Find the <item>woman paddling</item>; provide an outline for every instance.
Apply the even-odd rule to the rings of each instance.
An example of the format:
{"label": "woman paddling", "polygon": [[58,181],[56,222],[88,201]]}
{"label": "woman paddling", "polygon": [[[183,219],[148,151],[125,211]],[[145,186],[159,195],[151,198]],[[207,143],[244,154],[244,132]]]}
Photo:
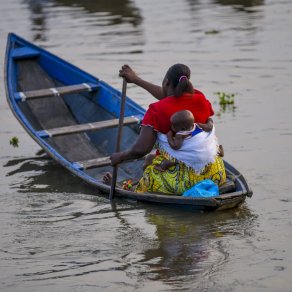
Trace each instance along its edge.
{"label": "woman paddling", "polygon": [[[214,113],[210,103],[201,92],[193,88],[190,78],[190,70],[186,65],[180,64],[175,64],[169,68],[162,82],[162,87],[152,84],[138,77],[132,69],[128,65],[124,65],[120,71],[120,76],[126,78],[127,82],[132,82],[145,89],[160,101],[151,104],[143,119],[139,136],[133,146],[125,151],[111,154],[111,162],[113,166],[126,160],[140,158],[151,152],[157,141],[159,134],[167,134],[170,130],[170,119],[173,114],[182,110],[190,110],[199,126],[206,130],[210,131],[213,127],[213,122],[210,118]],[[175,159],[162,150],[163,155],[159,155],[153,161],[144,171],[143,176],[135,189],[136,192],[159,192],[169,194],[181,194],[188,189],[200,181],[206,179],[211,179],[219,185],[224,184],[226,177],[223,160],[218,156],[212,157],[209,163],[206,163],[200,172],[198,172],[187,164],[181,159],[172,167],[162,172],[155,167],[165,159]],[[105,181],[110,177],[107,175]]]}

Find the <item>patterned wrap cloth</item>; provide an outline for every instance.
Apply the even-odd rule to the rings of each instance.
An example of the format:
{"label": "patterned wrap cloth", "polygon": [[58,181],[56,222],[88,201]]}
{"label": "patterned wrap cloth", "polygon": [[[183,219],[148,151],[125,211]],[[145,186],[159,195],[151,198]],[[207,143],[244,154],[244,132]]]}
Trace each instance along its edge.
{"label": "patterned wrap cloth", "polygon": [[198,174],[191,168],[187,166],[182,162],[177,162],[177,164],[162,172],[156,169],[155,166],[161,164],[164,159],[175,161],[177,161],[164,152],[162,152],[154,158],[152,164],[147,167],[144,172],[143,175],[135,189],[135,192],[156,192],[175,195],[180,195],[186,190],[190,188],[197,183],[205,179],[209,179],[213,180],[216,184],[221,185],[225,182],[226,178],[225,168],[223,161],[221,157],[216,156],[214,162],[209,164]]}

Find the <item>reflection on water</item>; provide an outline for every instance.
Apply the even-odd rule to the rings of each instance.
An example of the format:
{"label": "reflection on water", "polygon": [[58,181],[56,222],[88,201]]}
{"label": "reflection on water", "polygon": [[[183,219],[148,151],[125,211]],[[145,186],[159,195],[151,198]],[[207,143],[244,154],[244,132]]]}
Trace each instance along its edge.
{"label": "reflection on water", "polygon": [[[118,199],[112,206],[105,197],[94,196],[95,190],[69,174],[62,168],[53,164],[51,159],[41,153],[35,157],[10,159],[4,166],[7,170],[7,178],[18,177],[17,184],[10,185],[18,194],[14,201],[17,210],[14,221],[15,229],[12,233],[14,243],[11,247],[6,242],[7,238],[3,239],[2,251],[5,255],[4,263],[12,258],[20,262],[20,269],[16,269],[17,278],[26,283],[33,281],[41,281],[43,287],[49,286],[52,282],[78,277],[79,281],[86,281],[101,289],[105,283],[100,275],[105,275],[105,279],[113,276],[113,271],[116,271],[115,277],[119,279],[117,287],[131,287],[131,281],[133,277],[140,279],[142,284],[148,281],[160,281],[160,287],[187,289],[202,287],[201,278],[207,279],[229,262],[230,241],[247,241],[254,235],[257,218],[246,206],[233,210],[222,212],[201,214],[160,207],[141,203],[130,203]],[[112,281],[110,287],[117,285]],[[209,280],[205,287],[211,285]]]}
{"label": "reflection on water", "polygon": [[[249,8],[263,5],[265,4],[265,0],[213,0],[211,1],[215,4],[226,6],[232,6],[236,11],[240,11],[251,12],[253,11],[248,9]],[[201,4],[199,0],[187,0],[189,3],[192,9],[192,10],[196,10],[197,7],[198,9],[200,4]]]}
{"label": "reflection on water", "polygon": [[32,24],[32,30],[34,33],[34,40],[37,41],[39,40],[44,41],[46,40],[45,36],[45,32],[47,28],[46,25],[46,16],[44,6],[44,4],[45,6],[47,1],[39,0],[23,0],[28,6],[31,12],[31,16],[30,16]]}
{"label": "reflection on water", "polygon": [[[256,223],[256,217],[247,207],[220,213],[196,214],[144,204],[129,205],[120,201],[111,206],[105,201],[96,200],[90,196],[75,196],[58,193],[31,193],[22,198],[21,203],[18,208],[16,228],[14,235],[15,244],[11,247],[3,245],[7,260],[12,256],[21,263],[22,268],[28,265],[29,269],[17,269],[16,275],[25,283],[32,281],[40,281],[44,287],[62,279],[73,280],[76,276],[81,283],[85,281],[96,288],[101,289],[107,282],[109,277],[115,277],[116,281],[111,281],[110,287],[132,288],[132,278],[140,279],[139,283],[134,284],[137,289],[148,281],[158,281],[165,284],[169,288],[193,288],[200,283],[203,276],[205,280],[229,261],[230,241],[235,240],[249,240],[254,234],[254,227]],[[199,282],[192,280],[197,278]]]}
{"label": "reflection on water", "polygon": [[190,214],[187,212],[175,212],[175,216],[170,212],[164,210],[154,209],[146,209],[146,220],[155,226],[158,245],[156,248],[146,250],[144,264],[149,265],[152,273],[156,275],[154,279],[167,281],[180,279],[180,277],[188,275],[197,276],[202,274],[203,270],[205,276],[212,273],[220,265],[228,259],[228,249],[225,239],[240,236],[245,236],[250,237],[253,233],[253,228],[256,218],[248,208],[244,207],[237,210],[231,210],[227,212],[202,214]]}
{"label": "reflection on water", "polygon": [[242,7],[248,7],[259,6],[264,4],[264,0],[214,0],[214,4],[215,3],[223,5],[228,5],[237,7],[237,8],[241,6]]}
{"label": "reflection on water", "polygon": [[140,26],[142,19],[138,8],[136,8],[133,2],[128,0],[124,1],[114,0],[102,1],[93,1],[87,0],[83,1],[73,0],[50,0],[46,1],[42,0],[22,0],[28,7],[31,13],[32,30],[34,33],[34,41],[44,41],[47,39],[46,35],[46,31],[48,28],[48,18],[51,18],[55,14],[58,7],[66,7],[68,6],[75,9],[81,8],[83,13],[84,12],[91,14],[91,18],[96,20],[94,23],[92,19],[90,22],[98,26],[113,26],[128,23],[135,27]]}
{"label": "reflection on water", "polygon": [[13,167],[13,170],[7,171],[6,176],[11,176],[20,175],[24,179],[19,184],[11,186],[12,187],[20,192],[27,193],[34,192],[43,193],[53,192],[68,193],[79,193],[95,195],[99,194],[98,190],[87,184],[67,171],[61,166],[57,164],[49,157],[44,155],[28,158],[17,158],[10,160],[2,166],[7,167]]}
{"label": "reflection on water", "polygon": [[78,7],[81,7],[90,13],[106,13],[113,16],[112,21],[111,20],[110,25],[120,24],[124,22],[128,22],[136,26],[141,24],[142,19],[139,9],[134,5],[133,1],[127,0],[119,1],[121,0],[94,0],[96,1],[88,0],[84,0],[80,1],[76,0],[55,0],[53,1],[59,5]]}

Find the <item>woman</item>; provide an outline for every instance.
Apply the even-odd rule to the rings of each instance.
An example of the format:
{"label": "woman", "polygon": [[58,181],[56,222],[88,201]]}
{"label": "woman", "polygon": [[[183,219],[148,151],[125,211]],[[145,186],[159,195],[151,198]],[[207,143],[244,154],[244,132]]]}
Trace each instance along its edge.
{"label": "woman", "polygon": [[[140,158],[151,152],[156,142],[159,133],[165,134],[169,132],[170,128],[170,117],[176,112],[183,110],[189,110],[193,115],[197,123],[205,130],[211,130],[213,126],[213,122],[210,118],[214,113],[211,104],[200,91],[194,89],[190,81],[190,70],[186,65],[180,64],[175,64],[169,68],[163,80],[162,87],[154,85],[138,77],[132,69],[125,64],[120,71],[120,76],[125,78],[128,82],[132,82],[145,89],[160,101],[151,104],[143,119],[139,136],[133,146],[129,149],[123,152],[113,153],[111,156],[111,162],[113,166],[126,160]],[[168,194],[181,194],[187,189],[191,187],[198,182],[208,178],[220,185],[225,182],[226,176],[223,162],[221,158],[216,156],[213,163],[208,163],[200,173],[196,173],[196,171],[188,166],[182,161],[176,162],[176,165],[162,172],[158,170],[156,166],[160,164],[165,159],[174,159],[165,153],[157,155],[149,166],[144,170],[143,176],[136,187],[135,191],[140,192],[160,192]]]}

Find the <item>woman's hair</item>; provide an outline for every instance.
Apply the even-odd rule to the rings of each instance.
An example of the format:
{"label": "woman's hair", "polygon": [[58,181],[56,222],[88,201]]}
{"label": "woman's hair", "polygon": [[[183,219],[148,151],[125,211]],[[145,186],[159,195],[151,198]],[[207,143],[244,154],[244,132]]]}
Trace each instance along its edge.
{"label": "woman's hair", "polygon": [[168,80],[172,85],[174,89],[174,93],[176,97],[177,97],[181,96],[184,92],[193,93],[194,89],[192,84],[189,79],[190,79],[191,72],[188,66],[187,66],[183,64],[175,64],[169,68],[166,74],[166,77]]}

